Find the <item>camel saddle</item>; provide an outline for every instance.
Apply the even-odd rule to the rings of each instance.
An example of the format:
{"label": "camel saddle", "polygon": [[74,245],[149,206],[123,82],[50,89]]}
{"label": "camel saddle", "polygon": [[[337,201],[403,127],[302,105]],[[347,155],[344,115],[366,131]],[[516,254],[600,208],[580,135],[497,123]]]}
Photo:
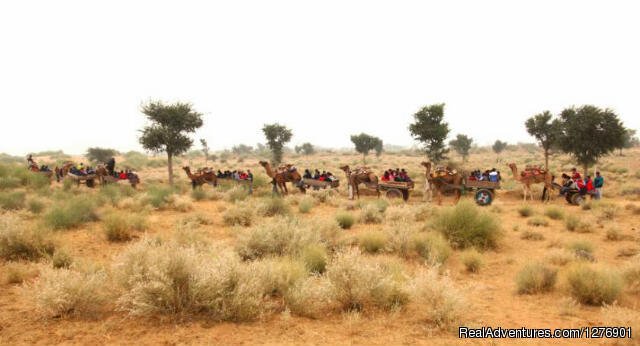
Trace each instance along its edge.
{"label": "camel saddle", "polygon": [[521,176],[523,177],[527,177],[546,174],[546,170],[543,169],[538,166],[529,165],[528,164],[522,172],[521,171]]}
{"label": "camel saddle", "polygon": [[431,173],[431,177],[434,178],[446,177],[447,176],[455,175],[457,172],[454,168],[453,170],[443,166],[439,166],[432,172]]}
{"label": "camel saddle", "polygon": [[279,174],[284,174],[294,172],[297,170],[295,166],[291,165],[281,165],[276,169],[276,173]]}
{"label": "camel saddle", "polygon": [[353,172],[352,170],[352,174],[361,175],[367,175],[372,171],[367,167],[357,167]]}

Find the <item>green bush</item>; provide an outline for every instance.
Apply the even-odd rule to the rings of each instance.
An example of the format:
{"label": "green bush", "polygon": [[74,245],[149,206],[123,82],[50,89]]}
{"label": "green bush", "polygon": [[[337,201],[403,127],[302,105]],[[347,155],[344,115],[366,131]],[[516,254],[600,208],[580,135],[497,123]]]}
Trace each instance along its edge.
{"label": "green bush", "polygon": [[300,200],[298,207],[300,213],[309,213],[314,206],[314,199],[310,197],[305,197]]}
{"label": "green bush", "polygon": [[521,234],[521,239],[539,241],[544,240],[544,235],[538,232],[536,232],[527,230]]}
{"label": "green bush", "polygon": [[481,248],[495,248],[503,235],[498,222],[492,215],[482,211],[472,203],[467,201],[462,201],[458,205],[446,209],[442,211],[435,216],[434,227],[444,235],[454,247],[463,248],[473,246]]}
{"label": "green bush", "polygon": [[576,216],[570,215],[565,218],[565,226],[568,231],[574,231],[580,233],[589,233],[593,232],[593,228],[591,224],[582,220]]}
{"label": "green bush", "polygon": [[593,244],[587,241],[582,240],[578,240],[569,244],[569,249],[573,251],[574,252],[584,252],[590,254],[594,253],[593,252],[594,248]]}
{"label": "green bush", "polygon": [[59,269],[60,268],[69,268],[73,262],[73,260],[71,256],[65,251],[60,249],[58,249],[53,253],[52,260],[52,264],[53,268]]}
{"label": "green bush", "polygon": [[236,249],[239,255],[244,259],[255,259],[270,256],[292,255],[297,256],[303,249],[312,244],[319,244],[321,240],[320,232],[315,231],[310,227],[295,219],[277,218],[270,222],[264,223],[240,233],[236,245]]}
{"label": "green bush", "polygon": [[9,210],[14,210],[23,209],[25,206],[26,197],[25,193],[20,191],[14,192],[0,192],[0,209]]}
{"label": "green bush", "polygon": [[233,188],[229,189],[226,193],[226,200],[230,202],[233,202],[245,200],[248,196],[248,191],[244,188],[240,186],[234,186]]}
{"label": "green bush", "polygon": [[564,218],[564,214],[562,210],[560,208],[552,206],[553,207],[548,207],[545,211],[545,215],[551,219],[556,220],[560,220]]}
{"label": "green bush", "polygon": [[375,253],[383,251],[388,241],[387,235],[380,231],[367,231],[360,234],[358,238],[358,242],[361,248],[365,251],[369,253]]}
{"label": "green bush", "polygon": [[384,216],[376,205],[368,204],[362,208],[361,215],[360,217],[362,222],[368,224],[375,224],[380,223],[384,220]]}
{"label": "green bush", "polygon": [[533,208],[527,205],[523,205],[525,206],[521,206],[518,210],[519,215],[523,217],[528,217],[534,214]]}
{"label": "green bush", "polygon": [[192,199],[196,201],[200,201],[204,200],[208,198],[207,192],[203,189],[202,188],[198,188],[193,190],[192,189],[191,195]]}
{"label": "green bush", "polygon": [[85,223],[98,220],[95,210],[96,206],[94,201],[88,198],[80,197],[75,197],[52,207],[44,216],[44,221],[47,226],[53,229],[68,229],[79,226]]}
{"label": "green bush", "polygon": [[538,216],[534,217],[532,217],[532,218],[528,220],[528,224],[532,226],[541,227],[539,226],[545,227],[549,225],[549,223],[545,218]]}
{"label": "green bush", "polygon": [[567,274],[567,279],[570,291],[573,297],[580,302],[584,304],[593,305],[611,304],[617,299],[622,290],[622,280],[619,274],[611,270],[605,269],[596,269],[584,264],[573,267]]}
{"label": "green bush", "polygon": [[146,194],[146,201],[154,207],[159,209],[164,208],[168,205],[169,199],[174,192],[170,187],[158,186],[151,186],[148,190]]}
{"label": "green bush", "polygon": [[475,273],[479,272],[481,268],[484,264],[483,256],[477,250],[472,248],[472,249],[467,250],[461,254],[461,260],[465,267],[467,272]]}
{"label": "green bush", "polygon": [[301,256],[308,270],[313,273],[322,273],[325,271],[328,259],[328,256],[325,248],[318,244],[311,244],[303,249]]}
{"label": "green bush", "polygon": [[265,198],[259,205],[257,210],[259,215],[267,217],[270,217],[278,215],[286,215],[290,213],[290,208],[283,198],[277,197],[271,198]]}
{"label": "green bush", "polygon": [[44,257],[54,254],[55,246],[52,241],[48,239],[48,233],[30,228],[16,218],[8,215],[3,215],[0,219],[0,258],[7,260],[37,260]]}
{"label": "green bush", "polygon": [[548,266],[542,263],[535,262],[526,264],[518,273],[516,277],[517,291],[521,294],[532,294],[550,291],[554,288],[557,280],[557,269]]}
{"label": "green bush", "polygon": [[103,225],[105,234],[108,240],[114,242],[131,240],[134,231],[141,231],[146,229],[146,219],[141,215],[127,215],[122,213],[116,212],[105,217]]}
{"label": "green bush", "polygon": [[439,234],[431,232],[427,232],[425,233],[418,233],[411,239],[412,249],[419,255],[430,263],[443,263],[447,260],[451,253],[451,248],[445,239]]}
{"label": "green bush", "polygon": [[251,225],[253,221],[254,216],[252,208],[245,205],[241,206],[235,206],[226,210],[223,214],[223,221],[225,225],[232,226],[243,226],[247,227]]}
{"label": "green bush", "polygon": [[46,208],[46,204],[40,200],[36,199],[30,199],[27,203],[28,210],[34,214],[39,214]]}
{"label": "green bush", "polygon": [[342,229],[350,229],[355,222],[355,218],[352,214],[348,212],[341,211],[337,213],[335,218],[339,225]]}

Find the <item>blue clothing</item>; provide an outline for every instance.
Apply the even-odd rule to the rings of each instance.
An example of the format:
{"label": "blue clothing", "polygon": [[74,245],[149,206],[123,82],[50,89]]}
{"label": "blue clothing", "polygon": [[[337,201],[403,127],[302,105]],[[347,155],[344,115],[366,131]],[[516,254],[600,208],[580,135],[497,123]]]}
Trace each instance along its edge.
{"label": "blue clothing", "polygon": [[594,186],[595,188],[599,188],[603,187],[604,182],[604,178],[601,176],[596,176],[594,180]]}

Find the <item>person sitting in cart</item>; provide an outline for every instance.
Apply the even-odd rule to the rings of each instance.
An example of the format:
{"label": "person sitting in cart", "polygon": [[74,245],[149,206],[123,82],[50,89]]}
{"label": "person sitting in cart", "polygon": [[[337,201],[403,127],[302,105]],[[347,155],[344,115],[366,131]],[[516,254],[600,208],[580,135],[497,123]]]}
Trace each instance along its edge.
{"label": "person sitting in cart", "polygon": [[582,179],[580,174],[575,167],[571,169],[572,174],[571,176],[572,180],[577,181]]}
{"label": "person sitting in cart", "polygon": [[127,179],[127,175],[122,169],[119,174],[119,177],[117,177],[121,180],[125,180]]}
{"label": "person sitting in cart", "polygon": [[575,181],[568,175],[564,173],[562,174],[563,184],[560,190],[560,195],[565,195],[568,191],[572,190],[576,190],[579,188],[578,187]]}
{"label": "person sitting in cart", "polygon": [[308,179],[312,179],[312,177],[311,173],[309,169],[305,169],[303,176],[303,178]]}
{"label": "person sitting in cart", "polygon": [[489,181],[492,182],[498,182],[499,180],[499,174],[494,167],[489,173]]}
{"label": "person sitting in cart", "polygon": [[327,172],[327,180],[330,181],[334,181],[338,179],[331,173],[331,172]]}
{"label": "person sitting in cart", "polygon": [[592,180],[590,175],[587,175],[584,181],[584,186],[586,193],[587,194],[591,195],[592,200],[593,199],[595,195],[595,189],[593,180]]}

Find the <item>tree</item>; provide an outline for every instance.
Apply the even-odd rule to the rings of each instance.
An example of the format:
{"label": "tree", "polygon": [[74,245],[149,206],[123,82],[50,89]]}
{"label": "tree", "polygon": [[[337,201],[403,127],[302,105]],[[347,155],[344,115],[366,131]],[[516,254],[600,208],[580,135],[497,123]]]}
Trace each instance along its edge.
{"label": "tree", "polygon": [[377,137],[373,136],[363,133],[357,135],[352,135],[350,138],[354,145],[357,152],[363,154],[363,163],[366,163],[366,155],[372,150],[376,150],[376,152],[382,152],[382,140]]}
{"label": "tree", "polygon": [[448,150],[445,146],[445,141],[448,135],[449,131],[448,123],[444,122],[444,104],[436,104],[425,106],[413,115],[415,122],[409,125],[409,130],[413,138],[423,144],[423,147],[427,155],[432,161],[437,162],[445,160]]}
{"label": "tree", "polygon": [[573,107],[563,110],[560,114],[558,125],[560,133],[558,140],[559,148],[566,153],[571,154],[584,169],[584,174],[588,176],[588,167],[596,163],[602,157],[623,146],[626,130],[622,123],[613,110],[607,109],[603,109],[590,105],[585,105],[578,108]]}
{"label": "tree", "polygon": [[383,147],[383,141],[379,139],[378,140],[374,148],[374,149],[376,153],[376,157],[380,157],[380,156],[382,153],[384,148]]}
{"label": "tree", "polygon": [[458,134],[455,139],[450,141],[449,144],[458,154],[462,156],[463,161],[467,161],[471,147],[473,142],[473,139],[467,136],[462,134]]}
{"label": "tree", "polygon": [[109,159],[118,154],[117,150],[111,149],[95,147],[92,147],[87,150],[86,156],[89,160],[93,162],[97,162],[106,163]]}
{"label": "tree", "polygon": [[496,140],[492,147],[492,149],[497,155],[497,163],[499,160],[500,153],[506,149],[508,145],[508,143],[500,141],[501,140]]}
{"label": "tree", "polygon": [[315,148],[314,147],[311,143],[307,142],[306,142],[299,146],[295,146],[295,152],[299,154],[300,153],[304,154],[305,155],[311,155],[315,152]]}
{"label": "tree", "polygon": [[551,149],[557,144],[557,140],[559,133],[558,122],[553,120],[553,116],[549,111],[545,111],[526,120],[525,125],[528,133],[538,140],[539,145],[543,148],[545,160],[545,169],[549,170],[549,158]]}
{"label": "tree", "polygon": [[623,157],[622,151],[623,149],[627,149],[640,145],[640,141],[636,135],[636,130],[627,128],[625,131],[625,133],[622,147],[619,148],[619,155]]}
{"label": "tree", "polygon": [[281,163],[283,154],[283,148],[285,144],[291,140],[292,135],[292,131],[286,127],[277,123],[272,124],[265,124],[262,129],[266,138],[267,142],[267,146],[271,151],[273,156],[272,161],[273,164],[277,164]]}
{"label": "tree", "polygon": [[207,162],[209,158],[209,150],[210,150],[207,143],[205,139],[200,139],[200,142],[202,147],[202,151],[204,155],[205,161],[205,167],[207,164]]}
{"label": "tree", "polygon": [[251,154],[252,150],[253,152],[253,147],[248,145],[242,144],[238,144],[240,145],[233,146],[231,150],[234,154],[239,155],[246,155]]}
{"label": "tree", "polygon": [[165,104],[160,101],[152,101],[147,104],[142,106],[141,111],[152,123],[141,130],[142,134],[139,139],[142,146],[147,150],[158,153],[163,152],[167,153],[168,164],[169,184],[173,186],[173,157],[181,154],[189,150],[193,143],[192,139],[186,134],[192,133],[203,125],[202,114],[195,111],[191,104],[178,102],[173,104]]}

